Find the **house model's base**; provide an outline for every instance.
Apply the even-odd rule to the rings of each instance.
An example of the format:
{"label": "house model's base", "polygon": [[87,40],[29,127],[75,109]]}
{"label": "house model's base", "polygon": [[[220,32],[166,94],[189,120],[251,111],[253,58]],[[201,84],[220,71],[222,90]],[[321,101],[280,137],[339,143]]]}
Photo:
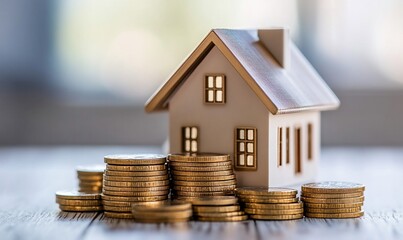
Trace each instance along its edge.
{"label": "house model's base", "polygon": [[289,39],[287,30],[282,29],[270,29],[255,31],[233,30],[213,30],[202,42],[177,71],[149,101],[146,106],[147,112],[169,109],[170,131],[170,152],[209,152],[228,153],[233,157],[238,186],[283,186],[312,180],[316,174],[320,153],[320,111],[336,108],[340,103],[337,98],[295,46]]}

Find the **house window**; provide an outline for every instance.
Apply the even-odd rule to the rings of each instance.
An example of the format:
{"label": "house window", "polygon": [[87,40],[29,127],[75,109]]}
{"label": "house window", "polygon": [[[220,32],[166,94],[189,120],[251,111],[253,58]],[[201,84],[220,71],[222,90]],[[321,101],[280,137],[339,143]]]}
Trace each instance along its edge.
{"label": "house window", "polygon": [[211,103],[211,104],[215,103],[222,104],[226,102],[225,75],[223,74],[213,74],[211,75],[207,75],[205,78],[205,103]]}
{"label": "house window", "polygon": [[308,137],[308,160],[312,160],[313,156],[313,126],[310,122],[308,125],[308,135],[307,133]]}
{"label": "house window", "polygon": [[280,126],[277,130],[277,156],[278,160],[277,163],[278,167],[281,166],[282,166],[283,158],[283,153],[282,149],[283,141],[283,128],[281,127]]}
{"label": "house window", "polygon": [[236,128],[235,133],[235,160],[234,158],[235,164],[235,170],[257,170],[257,129],[249,127],[242,127],[240,128]]}
{"label": "house window", "polygon": [[187,127],[182,127],[182,152],[187,153],[197,153],[198,151],[198,134],[199,130],[198,127],[192,126],[185,126]]}

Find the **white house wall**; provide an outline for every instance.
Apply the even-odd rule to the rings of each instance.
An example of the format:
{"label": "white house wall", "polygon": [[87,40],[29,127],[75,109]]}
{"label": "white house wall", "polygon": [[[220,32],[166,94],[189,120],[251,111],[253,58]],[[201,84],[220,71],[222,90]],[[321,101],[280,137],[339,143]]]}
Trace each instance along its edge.
{"label": "white house wall", "polygon": [[[281,186],[292,185],[298,183],[313,181],[317,173],[317,169],[320,156],[320,112],[306,112],[278,115],[273,115],[269,112],[269,131],[271,131],[269,135],[269,159],[271,160],[269,163],[269,180],[270,186]],[[297,127],[301,127],[301,173],[297,174],[295,172],[296,163],[295,144],[295,130]],[[277,134],[279,126],[283,128],[282,132],[283,136],[282,153],[283,151],[282,166],[279,166],[278,161],[278,136]],[[308,126],[309,122],[313,126],[312,133],[313,155],[311,160],[308,160]],[[290,163],[286,164],[286,128],[290,127]]]}
{"label": "white house wall", "polygon": [[[199,152],[210,152],[227,153],[231,154],[232,159],[234,159],[234,129],[237,127],[253,127],[257,128],[257,171],[236,171],[237,180],[238,186],[268,186],[268,125],[269,117],[267,109],[224,56],[215,46],[173,96],[169,103],[170,131],[170,152],[181,152],[181,128],[184,126],[199,126]],[[226,75],[226,104],[204,104],[204,83],[205,75],[209,73],[211,74],[222,73]]]}

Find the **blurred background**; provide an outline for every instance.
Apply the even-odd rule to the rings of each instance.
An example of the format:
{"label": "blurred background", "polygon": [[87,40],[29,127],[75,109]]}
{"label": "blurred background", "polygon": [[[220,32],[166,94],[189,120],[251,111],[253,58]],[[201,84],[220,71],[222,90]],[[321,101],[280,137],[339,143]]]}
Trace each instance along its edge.
{"label": "blurred background", "polygon": [[379,145],[402,146],[403,140],[403,0],[229,0],[225,1],[213,0],[117,0],[0,0],[0,145],[137,145],[162,144],[168,135],[168,117],[166,113],[145,114],[143,106],[152,93],[163,83],[212,28],[262,28],[274,26],[286,26],[290,28],[293,40],[341,100],[340,110],[323,113],[322,139],[324,145]]}

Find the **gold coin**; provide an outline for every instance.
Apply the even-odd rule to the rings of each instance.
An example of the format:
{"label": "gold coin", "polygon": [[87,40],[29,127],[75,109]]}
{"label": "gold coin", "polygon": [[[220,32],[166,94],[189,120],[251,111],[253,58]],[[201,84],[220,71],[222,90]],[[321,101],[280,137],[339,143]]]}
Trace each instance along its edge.
{"label": "gold coin", "polygon": [[92,182],[84,181],[80,181],[79,184],[79,186],[84,188],[89,187],[87,188],[96,187],[102,187],[102,182],[100,181],[90,181]]}
{"label": "gold coin", "polygon": [[105,217],[114,218],[129,219],[133,219],[134,217],[132,213],[130,212],[126,213],[118,212],[104,211],[104,215]]}
{"label": "gold coin", "polygon": [[189,167],[175,166],[171,166],[171,169],[177,171],[181,171],[198,172],[212,172],[219,171],[232,170],[232,166],[230,165],[231,166],[226,166],[208,167]]}
{"label": "gold coin", "polygon": [[351,203],[339,204],[321,203],[311,203],[305,202],[304,205],[304,207],[309,208],[350,208],[359,207],[363,206],[363,202]]}
{"label": "gold coin", "polygon": [[222,205],[230,205],[237,204],[238,202],[238,198],[234,196],[214,196],[212,197],[205,197],[195,198],[192,202],[193,205],[201,205],[206,206],[215,205],[213,206]]}
{"label": "gold coin", "polygon": [[226,166],[230,166],[232,165],[232,161],[230,159],[229,161],[217,162],[183,162],[173,161],[169,162],[169,165],[175,167],[179,166],[182,167],[211,167]]}
{"label": "gold coin", "polygon": [[166,165],[151,165],[135,166],[117,165],[115,165],[107,164],[106,167],[107,170],[116,171],[131,172],[129,171],[136,172],[140,172],[155,171],[159,171],[166,170]]}
{"label": "gold coin", "polygon": [[210,172],[199,172],[181,171],[171,170],[171,174],[174,176],[184,176],[201,177],[220,176],[225,176],[232,175],[235,173],[231,170],[218,171]]}
{"label": "gold coin", "polygon": [[263,215],[256,214],[252,215],[249,215],[251,219],[260,220],[294,220],[303,218],[303,214],[298,214],[280,215]]}
{"label": "gold coin", "polygon": [[97,206],[102,204],[101,201],[102,200],[76,200],[68,199],[56,198],[56,203],[63,205],[67,205],[82,206]]}
{"label": "gold coin", "polygon": [[[116,201],[106,200],[102,200],[102,202],[104,206],[106,205],[116,207],[132,207],[133,202],[125,201]],[[134,202],[137,204],[162,204],[166,202],[166,200],[161,200],[163,201],[156,201],[138,202]]]}
{"label": "gold coin", "polygon": [[94,165],[78,166],[76,168],[77,174],[81,176],[85,176],[102,175],[104,172],[105,168],[105,164],[96,164],[98,165]]}
{"label": "gold coin", "polygon": [[268,187],[241,187],[236,189],[237,194],[250,196],[249,195],[257,196],[276,197],[295,197],[297,193],[297,190],[289,188]]}
{"label": "gold coin", "polygon": [[175,223],[188,222],[189,220],[189,218],[182,218],[184,219],[178,218],[171,219],[169,218],[165,218],[163,219],[135,219],[136,222],[145,223]]}
{"label": "gold coin", "polygon": [[180,186],[174,186],[173,188],[174,190],[183,191],[191,191],[200,192],[213,191],[211,192],[218,191],[227,191],[234,190],[236,186],[237,185],[229,185],[227,186],[207,187],[198,187]]}
{"label": "gold coin", "polygon": [[107,195],[116,196],[131,196],[135,197],[140,196],[158,196],[167,195],[169,194],[169,190],[161,191],[149,191],[137,192],[131,191],[131,192],[113,191],[109,191],[105,190],[104,189],[103,194]]}
{"label": "gold coin", "polygon": [[139,204],[133,203],[132,206],[132,210],[140,213],[141,212],[145,211],[146,212],[158,212],[158,213],[162,212],[183,211],[188,210],[192,210],[192,205],[189,203],[178,201],[167,201],[161,204]]}
{"label": "gold coin", "polygon": [[172,154],[168,155],[168,160],[174,162],[174,161],[183,162],[221,162],[230,160],[230,156],[228,154],[210,153],[200,153],[194,154],[196,153],[190,154],[184,153],[180,153],[178,154]]}
{"label": "gold coin", "polygon": [[299,214],[303,214],[304,210],[303,208],[297,209],[284,209],[280,210],[266,209],[261,209],[245,208],[244,211],[248,214],[268,215],[282,215]]}
{"label": "gold coin", "polygon": [[169,184],[169,180],[154,181],[144,182],[128,182],[114,181],[110,181],[104,180],[104,184],[105,186],[124,187],[152,187],[161,186],[165,186]]}
{"label": "gold coin", "polygon": [[106,170],[105,173],[106,176],[113,176],[132,177],[139,177],[152,176],[156,176],[167,175],[169,171],[165,170],[155,171],[136,171],[138,172],[132,171],[120,171]]}
{"label": "gold coin", "polygon": [[165,155],[155,154],[122,154],[118,155],[108,155],[104,157],[105,164],[106,163],[116,165],[152,165],[165,164],[166,162],[166,157]]}
{"label": "gold coin", "polygon": [[204,182],[211,181],[219,181],[230,180],[235,179],[235,175],[233,174],[229,175],[223,176],[189,176],[173,175],[172,177],[174,181],[206,181]]}
{"label": "gold coin", "polygon": [[221,217],[198,217],[198,220],[201,221],[221,222],[231,222],[240,221],[244,221],[248,219],[248,216],[246,215],[241,215],[239,216]]}
{"label": "gold coin", "polygon": [[94,186],[96,187],[81,187],[79,188],[79,192],[86,193],[98,193],[102,192],[102,187]]}
{"label": "gold coin", "polygon": [[130,213],[131,211],[131,207],[125,207],[117,206],[103,205],[104,212],[105,211],[117,212],[121,212]]}
{"label": "gold coin", "polygon": [[301,195],[302,197],[315,198],[332,198],[336,199],[343,198],[352,198],[359,197],[363,196],[363,192],[349,193],[341,194],[343,193],[338,193],[334,194],[330,193],[308,193],[302,192]]}
{"label": "gold coin", "polygon": [[355,207],[351,208],[305,208],[304,210],[305,212],[316,213],[324,213],[322,214],[331,213],[346,213],[359,212],[361,211],[361,207]]}
{"label": "gold coin", "polygon": [[164,180],[168,179],[168,175],[152,176],[133,177],[129,177],[113,176],[106,176],[108,175],[104,176],[104,179],[110,181],[120,181],[124,182],[125,181],[129,181],[127,182],[133,181],[137,182],[137,181],[141,182],[148,181],[157,181]]}
{"label": "gold coin", "polygon": [[79,212],[91,212],[102,211],[103,209],[102,205],[98,206],[79,206],[63,205],[59,205],[60,210],[64,211]]}
{"label": "gold coin", "polygon": [[170,186],[168,185],[163,185],[165,186],[146,187],[123,187],[105,186],[104,185],[103,190],[107,191],[122,192],[150,192],[161,191],[165,191],[170,189]]}
{"label": "gold coin", "polygon": [[173,194],[179,198],[188,197],[195,198],[193,197],[197,197],[216,196],[223,196],[234,195],[233,192],[234,191],[226,191],[208,192],[200,192],[182,191],[174,191]]}
{"label": "gold coin", "polygon": [[277,204],[270,204],[252,203],[245,203],[245,207],[247,208],[260,209],[279,210],[294,209],[298,209],[303,208],[303,204],[302,202],[299,202],[295,203]]}
{"label": "gold coin", "polygon": [[185,218],[190,218],[193,214],[192,210],[191,209],[178,211],[139,211],[138,210],[133,208],[132,212],[135,217],[135,218],[146,219],[161,219],[167,218],[171,219],[178,218],[182,219]]}
{"label": "gold coin", "polygon": [[92,194],[96,193],[100,194],[102,191],[102,189],[94,191],[92,190],[79,189],[79,192],[88,193]]}
{"label": "gold coin", "polygon": [[242,197],[238,196],[241,202],[250,203],[264,203],[268,204],[285,203],[296,203],[298,202],[298,198],[256,198],[255,196],[247,197]]}
{"label": "gold coin", "polygon": [[174,181],[173,183],[174,185],[183,186],[212,186],[210,187],[221,186],[234,185],[236,184],[236,180],[229,180],[225,181],[218,181],[206,182],[182,181]]}
{"label": "gold coin", "polygon": [[301,199],[305,204],[305,202],[310,203],[325,203],[336,204],[355,203],[359,203],[364,201],[364,196],[360,196],[362,197],[350,198],[315,198],[301,197]]}
{"label": "gold coin", "polygon": [[240,211],[240,206],[238,205],[231,205],[227,206],[193,206],[193,211],[196,213],[202,212],[207,213],[205,212],[211,213],[230,212]]}
{"label": "gold coin", "polygon": [[56,193],[56,197],[59,199],[63,199],[82,200],[88,200],[95,199],[93,200],[101,199],[101,195],[97,193],[96,194],[92,194],[84,193],[73,190],[74,191],[57,191]]}
{"label": "gold coin", "polygon": [[103,175],[86,175],[82,176],[78,175],[78,179],[81,181],[86,181],[91,182],[102,181],[103,179]]}
{"label": "gold coin", "polygon": [[209,212],[198,212],[197,215],[199,217],[204,217],[219,218],[224,217],[239,216],[244,215],[246,214],[242,211],[235,211],[231,212],[219,212],[215,213]]}
{"label": "gold coin", "polygon": [[302,185],[301,190],[305,193],[309,193],[307,192],[314,193],[348,193],[361,192],[365,190],[365,186],[361,184],[355,183],[345,182],[329,181],[325,181],[327,182],[323,182],[311,183]]}
{"label": "gold coin", "polygon": [[305,216],[311,218],[332,218],[336,219],[347,218],[356,218],[361,217],[364,215],[364,211],[361,211],[359,212],[338,213],[317,213],[305,212]]}
{"label": "gold coin", "polygon": [[102,194],[102,198],[103,200],[118,201],[139,202],[154,201],[165,200],[169,197],[167,196],[158,196],[140,197],[131,197],[115,196],[111,196]]}

